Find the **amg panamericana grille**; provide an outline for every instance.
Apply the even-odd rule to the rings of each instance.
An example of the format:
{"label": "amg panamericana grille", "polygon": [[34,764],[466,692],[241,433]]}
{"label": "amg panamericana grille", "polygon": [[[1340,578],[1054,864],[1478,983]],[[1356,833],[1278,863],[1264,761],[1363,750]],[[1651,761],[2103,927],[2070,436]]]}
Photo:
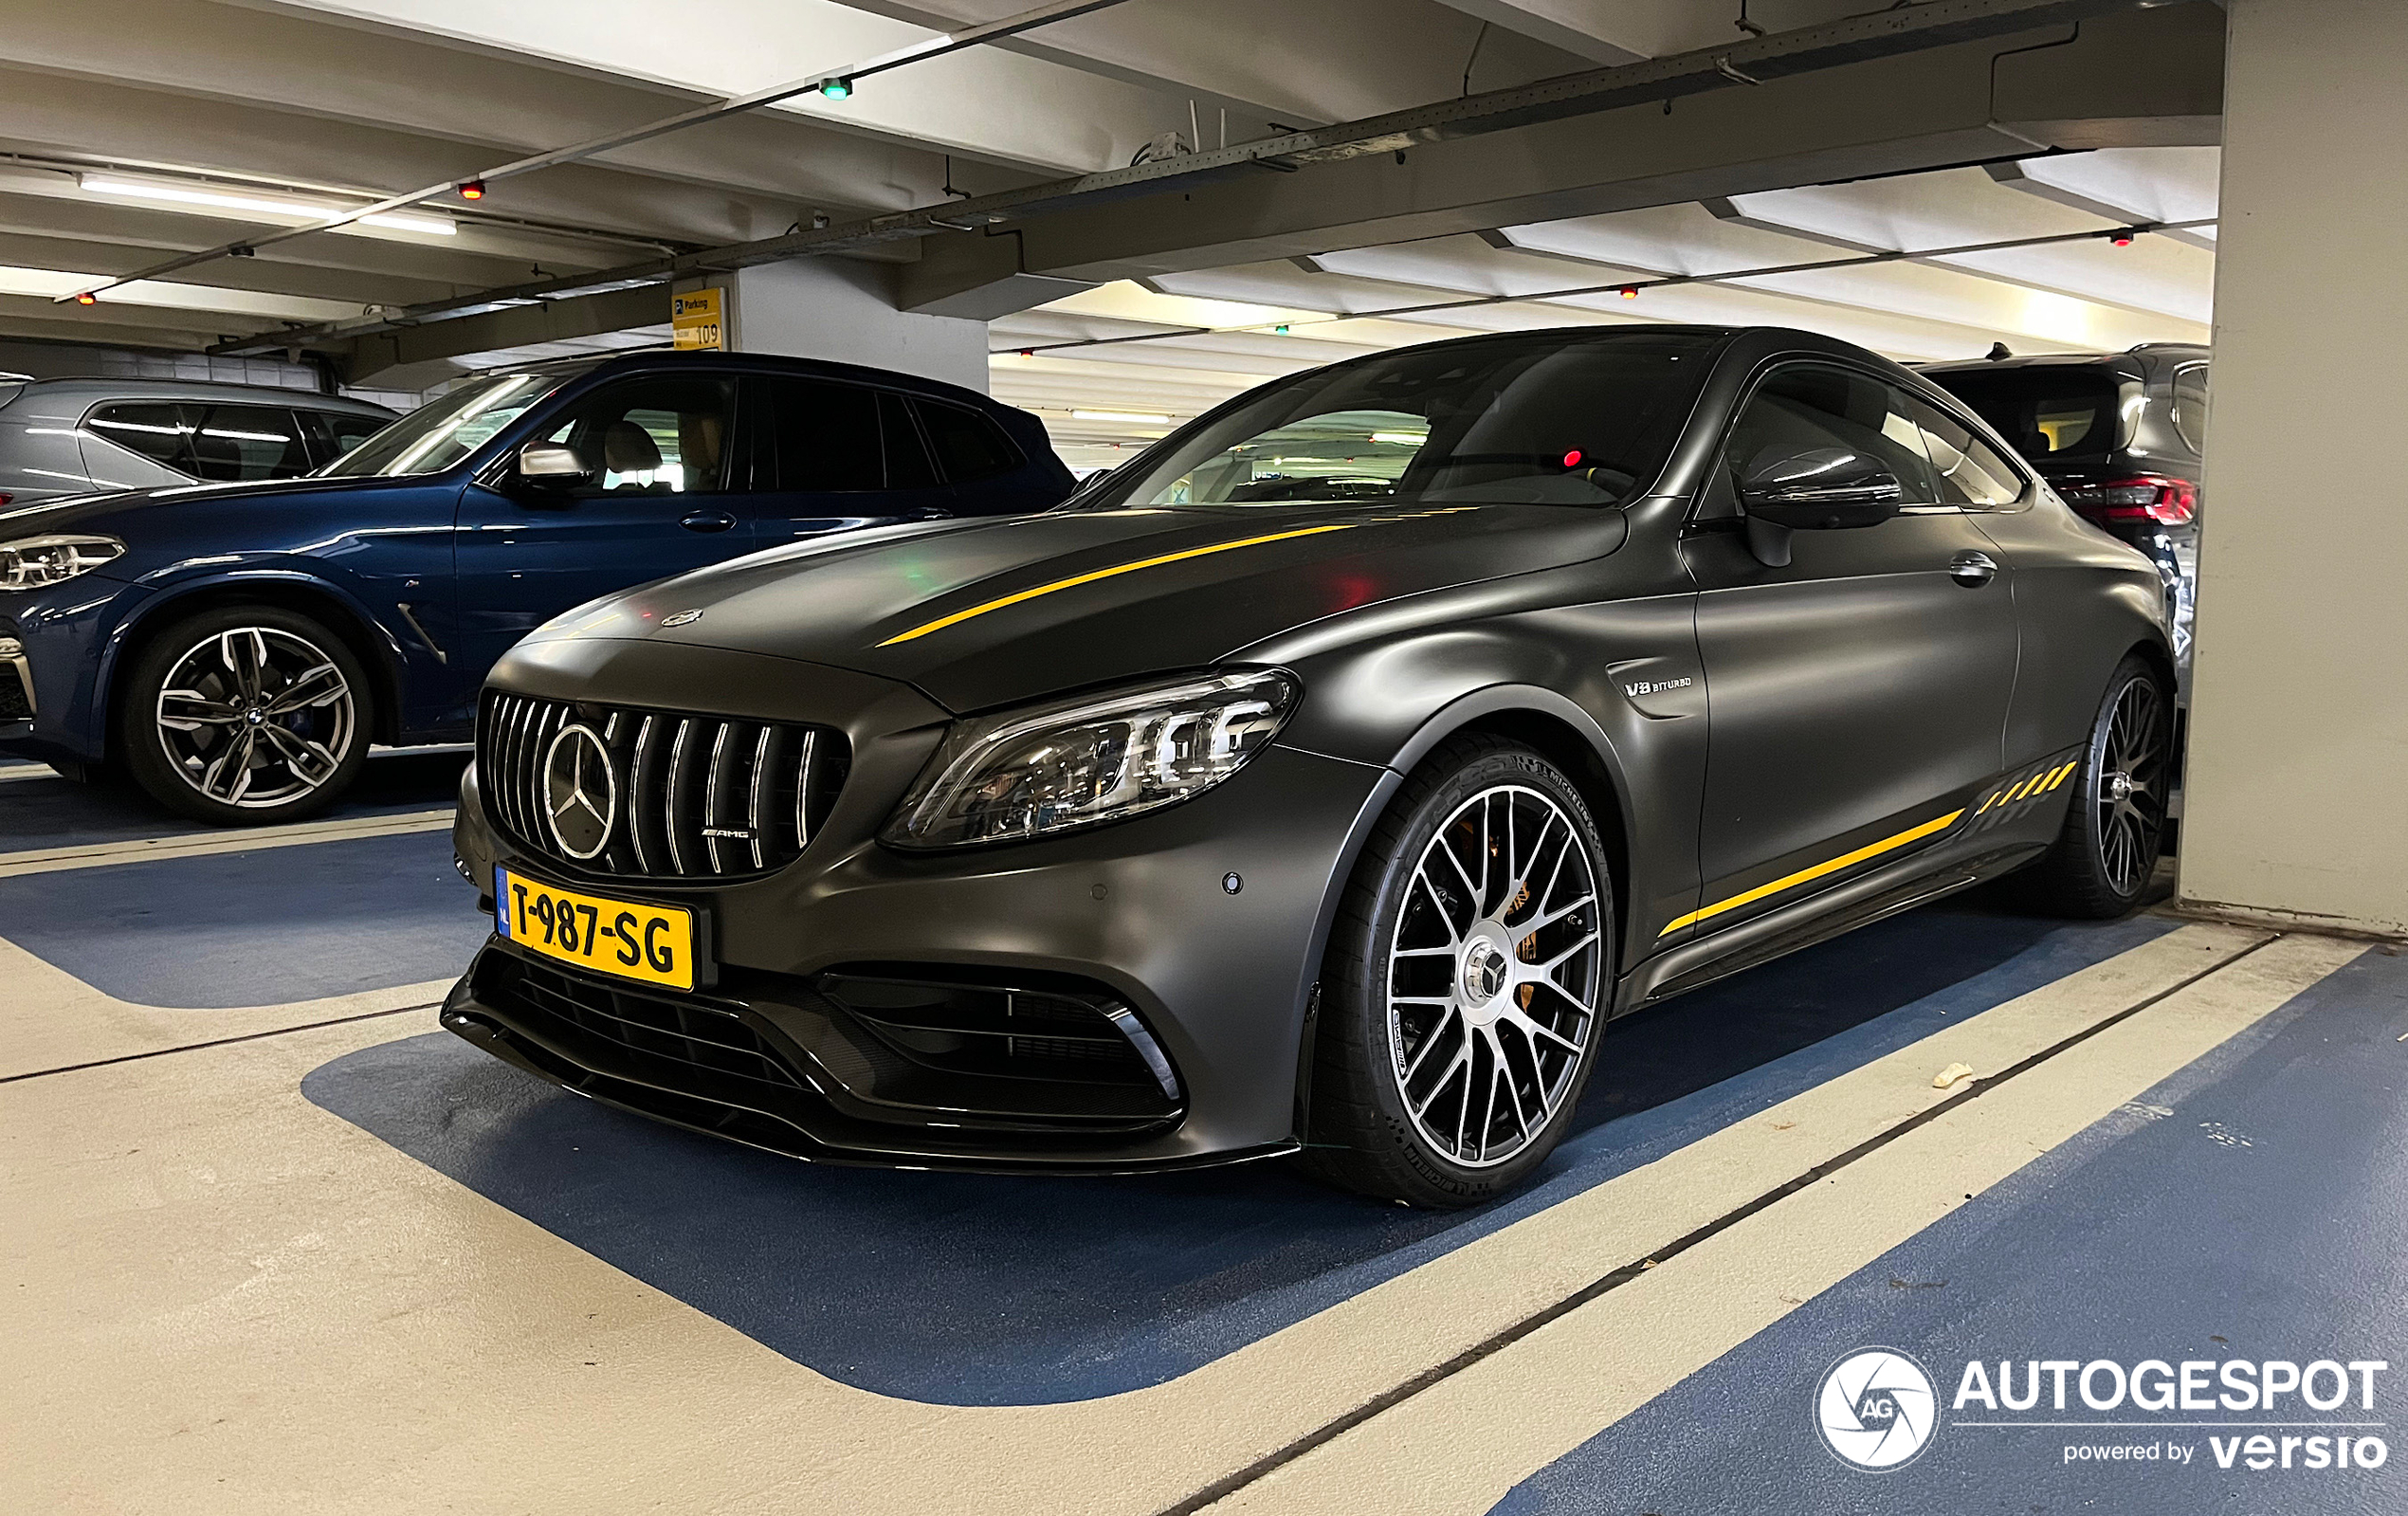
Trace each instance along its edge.
{"label": "amg panamericana grille", "polygon": [[[832,728],[545,700],[488,690],[480,713],[477,742],[480,789],[488,818],[518,841],[570,868],[625,878],[718,880],[766,873],[795,859],[832,809],[849,761],[846,739]],[[576,808],[590,830],[566,845],[557,818],[574,800],[565,788],[579,774],[575,762],[558,757],[564,734],[582,725],[607,758],[607,784],[599,783],[601,763],[589,743],[583,778],[593,809]]]}

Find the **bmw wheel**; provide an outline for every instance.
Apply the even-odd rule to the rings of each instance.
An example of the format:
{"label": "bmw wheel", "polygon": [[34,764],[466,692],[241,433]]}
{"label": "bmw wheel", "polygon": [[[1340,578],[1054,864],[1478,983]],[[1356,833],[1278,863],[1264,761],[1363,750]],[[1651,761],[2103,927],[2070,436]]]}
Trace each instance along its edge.
{"label": "bmw wheel", "polygon": [[1327,1180],[1369,1194],[1436,1208],[1475,1204],[1511,1189],[1545,1160],[1565,1133],[1593,1065],[1613,980],[1611,886],[1596,828],[1579,790],[1538,753],[1493,739],[1450,740],[1410,778],[1371,840],[1348,890],[1324,967],[1304,1167]]}
{"label": "bmw wheel", "polygon": [[142,647],[125,682],[120,726],[126,768],[147,793],[170,808],[199,819],[236,826],[298,820],[320,810],[349,787],[364,763],[373,730],[370,686],[356,657],[339,637],[307,616],[267,607],[237,606],[208,612],[173,625]]}
{"label": "bmw wheel", "polygon": [[2034,884],[2048,908],[2076,918],[2111,918],[2137,907],[2149,886],[2161,852],[2172,783],[2173,699],[2163,675],[2148,661],[2133,655],[2121,663],[2108,684],[2075,776],[2073,797],[2057,841],[2033,870]]}

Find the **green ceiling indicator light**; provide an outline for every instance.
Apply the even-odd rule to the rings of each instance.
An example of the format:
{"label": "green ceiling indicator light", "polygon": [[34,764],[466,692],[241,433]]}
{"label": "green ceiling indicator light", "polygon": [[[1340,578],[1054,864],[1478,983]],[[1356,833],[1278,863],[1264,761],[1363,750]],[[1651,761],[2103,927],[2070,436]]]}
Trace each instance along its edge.
{"label": "green ceiling indicator light", "polygon": [[1278,323],[1273,329],[1275,335],[1285,336],[1289,334],[1290,328],[1289,323]]}
{"label": "green ceiling indicator light", "polygon": [[830,78],[820,82],[819,91],[823,97],[834,100],[842,100],[849,98],[854,92],[853,81],[847,78]]}

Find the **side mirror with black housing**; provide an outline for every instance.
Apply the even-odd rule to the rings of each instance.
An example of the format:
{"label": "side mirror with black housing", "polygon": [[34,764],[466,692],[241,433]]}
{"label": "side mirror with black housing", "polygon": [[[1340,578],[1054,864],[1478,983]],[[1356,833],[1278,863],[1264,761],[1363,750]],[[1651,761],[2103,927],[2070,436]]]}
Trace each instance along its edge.
{"label": "side mirror with black housing", "polygon": [[1796,530],[1850,529],[1875,525],[1897,515],[1905,492],[1898,479],[1880,461],[1847,448],[1775,447],[1756,454],[1737,486],[1751,552],[1767,566],[1785,567],[1792,561],[1790,536]]}

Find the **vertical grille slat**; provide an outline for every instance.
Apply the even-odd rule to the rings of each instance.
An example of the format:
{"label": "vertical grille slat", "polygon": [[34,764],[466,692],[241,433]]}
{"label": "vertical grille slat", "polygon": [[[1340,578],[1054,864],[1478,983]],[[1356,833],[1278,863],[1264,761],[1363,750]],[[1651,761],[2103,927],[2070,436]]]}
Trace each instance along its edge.
{"label": "vertical grille slat", "polygon": [[[480,711],[477,741],[481,791],[487,815],[497,828],[553,862],[586,874],[668,881],[743,877],[782,868],[799,855],[841,784],[847,765],[843,736],[827,728],[568,703],[488,690]],[[549,828],[548,764],[552,745],[574,724],[594,733],[608,756],[619,801],[603,852],[583,862],[568,857]]]}

